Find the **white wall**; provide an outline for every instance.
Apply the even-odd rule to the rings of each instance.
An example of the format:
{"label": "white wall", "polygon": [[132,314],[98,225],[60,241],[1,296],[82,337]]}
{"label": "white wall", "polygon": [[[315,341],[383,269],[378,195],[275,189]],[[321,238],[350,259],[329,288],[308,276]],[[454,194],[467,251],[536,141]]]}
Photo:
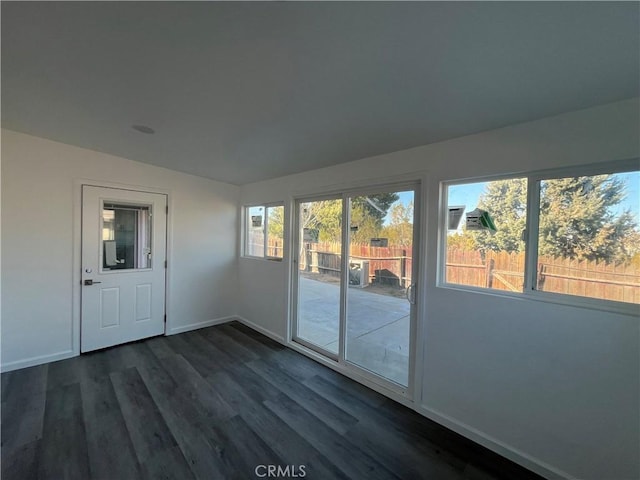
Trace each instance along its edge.
{"label": "white wall", "polygon": [[[423,264],[419,296],[424,314],[419,319],[423,332],[424,359],[418,366],[423,386],[414,406],[429,416],[545,475],[584,478],[636,479],[640,477],[639,453],[640,397],[640,333],[638,317],[505,296],[460,291],[436,287],[439,181],[634,158],[640,156],[640,106],[638,98],[417,148],[245,186],[241,190],[241,204],[283,201],[289,206],[293,196],[347,184],[349,179],[380,181],[391,176],[414,173],[418,179],[426,172],[423,239],[426,243],[426,260]],[[239,263],[240,315],[260,327],[286,339],[287,289],[291,260],[287,251],[283,264],[241,258]]]}
{"label": "white wall", "polygon": [[170,205],[169,226],[169,257],[167,311],[169,333],[174,333],[234,315],[236,311],[237,248],[236,244],[238,187],[2,129],[2,369],[7,370],[67,357],[77,353],[79,336],[79,276],[79,233],[80,180],[90,180],[158,189],[168,192]]}

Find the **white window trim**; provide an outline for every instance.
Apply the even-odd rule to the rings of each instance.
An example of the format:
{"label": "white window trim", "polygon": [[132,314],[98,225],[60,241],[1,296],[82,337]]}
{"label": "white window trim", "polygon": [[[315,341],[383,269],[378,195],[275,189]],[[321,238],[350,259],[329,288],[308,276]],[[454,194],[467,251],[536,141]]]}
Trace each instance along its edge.
{"label": "white window trim", "polygon": [[[577,176],[588,176],[631,172],[640,170],[639,158],[627,160],[518,173],[496,176],[490,176],[444,181],[440,183],[440,209],[438,248],[438,267],[436,287],[509,298],[525,299],[629,315],[638,316],[640,312],[640,306],[636,304],[561,293],[540,291],[536,289],[537,275],[540,188],[540,182],[544,180]],[[524,287],[522,292],[511,292],[446,282],[446,258],[448,202],[447,193],[450,186],[510,179],[527,177],[527,218],[526,222]]]}
{"label": "white window trim", "polygon": [[[284,240],[283,243],[283,257],[270,256],[267,254],[268,250],[268,208],[281,207],[284,209],[284,202],[272,202],[270,203],[260,203],[245,205],[242,208],[242,229],[243,233],[242,238],[242,257],[259,260],[282,262],[284,257]],[[264,231],[263,236],[264,243],[263,250],[263,256],[258,256],[247,253],[248,231],[248,209],[257,207],[264,207],[264,223],[263,227]]]}

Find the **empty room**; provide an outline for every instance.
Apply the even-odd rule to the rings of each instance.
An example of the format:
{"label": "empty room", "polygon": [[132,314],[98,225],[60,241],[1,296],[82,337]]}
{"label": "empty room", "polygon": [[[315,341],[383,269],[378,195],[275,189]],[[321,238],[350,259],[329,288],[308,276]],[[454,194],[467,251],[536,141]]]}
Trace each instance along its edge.
{"label": "empty room", "polygon": [[490,480],[533,479],[640,480],[640,2],[111,2],[2,1],[1,6],[1,204],[0,257],[1,479],[249,479],[253,478]]}

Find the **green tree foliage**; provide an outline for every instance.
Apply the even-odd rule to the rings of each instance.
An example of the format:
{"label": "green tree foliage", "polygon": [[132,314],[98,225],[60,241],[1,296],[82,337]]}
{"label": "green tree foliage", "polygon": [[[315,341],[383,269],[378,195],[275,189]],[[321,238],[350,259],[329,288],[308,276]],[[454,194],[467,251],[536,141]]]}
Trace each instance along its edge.
{"label": "green tree foliage", "polygon": [[635,229],[633,215],[628,211],[616,214],[613,209],[625,198],[625,186],[622,180],[613,175],[598,175],[557,179],[544,181],[541,185],[540,218],[540,244],[539,249],[541,254],[583,260],[627,261],[635,253],[625,248]]}
{"label": "green tree foliage", "polygon": [[396,193],[385,193],[382,194],[358,196],[351,199],[351,241],[357,243],[369,243],[370,239],[381,236],[384,220],[390,207],[400,198]]}
{"label": "green tree foliage", "polygon": [[479,247],[474,232],[464,231],[464,229],[462,233],[457,233],[449,234],[447,238],[447,246],[449,249],[468,250],[477,250]]}
{"label": "green tree foliage", "polygon": [[399,195],[396,193],[385,193],[381,194],[360,196],[352,198],[352,209],[360,209],[368,217],[375,219],[376,224],[381,227],[384,219],[389,209],[395,202],[399,200]]}
{"label": "green tree foliage", "polygon": [[489,212],[497,228],[497,232],[480,231],[473,234],[477,243],[481,249],[486,250],[514,252],[520,252],[524,250],[525,245],[521,238],[526,225],[526,213],[527,179],[509,179],[488,183],[479,200],[478,207]]}
{"label": "green tree foliage", "polygon": [[352,205],[351,214],[351,242],[356,243],[368,243],[371,238],[380,236],[381,222],[376,218],[370,215],[362,205]]}
{"label": "green tree foliage", "polygon": [[302,228],[314,229],[318,231],[318,241],[330,241],[339,242],[341,239],[342,215],[342,199],[336,199],[334,200],[328,200],[309,202],[301,205],[300,222]]}
{"label": "green tree foliage", "polygon": [[413,241],[413,227],[414,205],[412,200],[406,205],[401,203],[397,203],[392,206],[389,215],[389,224],[384,227],[380,235],[389,239],[389,245],[407,247],[412,245]]}
{"label": "green tree foliage", "polygon": [[[384,219],[390,206],[400,198],[395,192],[382,194],[353,197],[351,205],[351,226],[358,227],[351,232],[351,241],[364,243],[369,242],[370,238],[379,236],[383,225]],[[306,203],[302,205],[301,220],[302,228],[318,229],[318,241],[341,242],[342,214],[342,199],[333,199]]]}
{"label": "green tree foliage", "polygon": [[[625,199],[625,186],[623,181],[614,175],[596,175],[548,180],[541,182],[539,226],[539,253],[543,255],[583,260],[626,261],[638,253],[638,230],[630,211],[616,213],[614,208]],[[484,251],[488,250],[514,252],[524,251],[524,243],[521,239],[526,224],[526,179],[510,179],[489,183],[480,198],[478,207],[490,212],[498,231],[494,233],[484,232],[465,232],[459,237],[473,236],[478,248]],[[458,244],[470,243],[466,238],[460,238]]]}
{"label": "green tree foliage", "polygon": [[280,206],[275,207],[268,207],[268,234],[269,238],[275,238],[282,239],[284,231],[284,207]]}

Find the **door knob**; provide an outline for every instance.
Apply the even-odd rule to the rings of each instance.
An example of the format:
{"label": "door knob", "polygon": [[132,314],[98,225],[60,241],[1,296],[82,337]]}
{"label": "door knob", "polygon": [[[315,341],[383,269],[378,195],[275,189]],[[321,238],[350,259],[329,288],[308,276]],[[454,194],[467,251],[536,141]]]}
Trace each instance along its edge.
{"label": "door knob", "polygon": [[102,283],[101,281],[93,281],[92,279],[88,279],[83,281],[85,286],[90,286],[95,284]]}

